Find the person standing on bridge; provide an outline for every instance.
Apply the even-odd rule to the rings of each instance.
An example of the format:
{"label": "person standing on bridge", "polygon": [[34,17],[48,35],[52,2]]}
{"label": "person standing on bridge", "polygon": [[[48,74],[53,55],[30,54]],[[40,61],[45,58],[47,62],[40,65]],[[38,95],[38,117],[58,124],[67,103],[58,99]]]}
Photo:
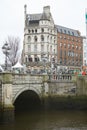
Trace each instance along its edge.
{"label": "person standing on bridge", "polygon": [[87,75],[86,74],[85,70],[83,70],[82,73],[83,76]]}

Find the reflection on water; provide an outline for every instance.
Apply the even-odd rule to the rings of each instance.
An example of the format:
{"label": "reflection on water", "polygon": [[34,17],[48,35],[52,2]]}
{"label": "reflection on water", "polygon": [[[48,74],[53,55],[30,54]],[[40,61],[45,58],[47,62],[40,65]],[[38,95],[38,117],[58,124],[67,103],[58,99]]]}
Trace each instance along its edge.
{"label": "reflection on water", "polygon": [[15,120],[14,124],[10,124],[0,125],[0,130],[87,130],[87,111],[65,111],[61,110],[63,111],[52,111],[48,112],[44,111],[43,112],[39,111],[40,112],[27,112],[21,113],[21,112],[16,114]]}

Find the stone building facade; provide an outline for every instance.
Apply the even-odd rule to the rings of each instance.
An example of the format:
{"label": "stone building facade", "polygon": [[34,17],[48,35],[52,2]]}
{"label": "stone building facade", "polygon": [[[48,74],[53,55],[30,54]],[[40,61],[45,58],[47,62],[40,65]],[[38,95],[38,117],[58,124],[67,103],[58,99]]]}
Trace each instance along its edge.
{"label": "stone building facade", "polygon": [[25,4],[24,9],[25,22],[24,33],[24,39],[22,56],[22,60],[23,64],[27,64],[26,65],[29,70],[39,70],[37,71],[44,70],[50,70],[51,72],[56,70],[57,68],[57,66],[68,66],[72,68],[74,67],[81,68],[81,67],[83,64],[83,38],[78,30],[76,30],[61,26],[55,24],[50,11],[50,6],[47,6],[43,7],[43,12],[38,14],[27,14],[27,7]]}
{"label": "stone building facade", "polygon": [[24,9],[25,19],[24,36],[23,51],[22,56],[22,60],[25,65],[31,70],[38,69],[36,70],[44,69],[44,66],[48,71],[48,68],[52,67],[52,61],[57,60],[57,30],[55,26],[54,21],[51,14],[50,10],[50,6],[47,6],[43,7],[43,12],[39,14],[27,14],[27,7],[25,4]]}

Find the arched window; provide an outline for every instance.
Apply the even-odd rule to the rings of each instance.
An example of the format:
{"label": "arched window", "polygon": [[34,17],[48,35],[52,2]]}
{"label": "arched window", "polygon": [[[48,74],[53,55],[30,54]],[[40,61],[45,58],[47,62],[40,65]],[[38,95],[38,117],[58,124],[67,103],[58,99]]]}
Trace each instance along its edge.
{"label": "arched window", "polygon": [[35,29],[35,33],[37,33],[37,29]]}
{"label": "arched window", "polygon": [[49,42],[49,34],[47,37],[47,41]]}
{"label": "arched window", "polygon": [[34,37],[35,42],[37,42],[37,36]]}
{"label": "arched window", "polygon": [[30,33],[30,30],[28,30],[28,33]]}
{"label": "arched window", "polygon": [[45,36],[41,35],[41,41],[44,41],[44,37]]}
{"label": "arched window", "polygon": [[41,30],[42,34],[44,32],[44,28],[42,28]]}
{"label": "arched window", "polygon": [[32,62],[32,58],[29,54],[28,58],[29,62]]}
{"label": "arched window", "polygon": [[35,62],[38,62],[39,61],[39,57],[37,56],[35,56]]}
{"label": "arched window", "polygon": [[50,37],[50,42],[52,42],[52,37]]}
{"label": "arched window", "polygon": [[34,33],[34,30],[32,30],[32,33]]}
{"label": "arched window", "polygon": [[50,53],[52,53],[52,46],[50,46]]}
{"label": "arched window", "polygon": [[31,40],[31,37],[29,35],[28,37],[28,42],[32,41]]}

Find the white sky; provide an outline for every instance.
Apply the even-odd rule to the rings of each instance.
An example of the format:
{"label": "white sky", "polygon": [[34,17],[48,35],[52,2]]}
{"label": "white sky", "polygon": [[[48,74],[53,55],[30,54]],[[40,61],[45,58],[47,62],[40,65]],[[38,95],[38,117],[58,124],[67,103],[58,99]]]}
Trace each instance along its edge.
{"label": "white sky", "polygon": [[21,47],[23,44],[23,40],[24,22],[24,5],[27,4],[27,13],[31,13],[29,14],[36,13],[42,13],[43,11],[43,6],[47,6],[48,5],[50,6],[50,10],[52,14],[55,24],[67,27],[73,29],[79,30],[81,33],[81,35],[86,35],[85,15],[85,11],[87,4],[87,0],[0,0],[0,64],[3,63],[4,63],[4,56],[1,49],[4,42],[7,38],[9,36],[19,37],[21,41]]}

